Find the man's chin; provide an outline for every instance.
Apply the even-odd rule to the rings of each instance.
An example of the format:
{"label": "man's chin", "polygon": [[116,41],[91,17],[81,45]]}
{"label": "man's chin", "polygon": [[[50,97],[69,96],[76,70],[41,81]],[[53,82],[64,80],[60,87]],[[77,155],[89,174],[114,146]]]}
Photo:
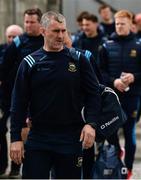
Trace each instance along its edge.
{"label": "man's chin", "polygon": [[57,46],[53,48],[55,52],[56,51],[61,51],[63,49],[63,45],[61,46]]}

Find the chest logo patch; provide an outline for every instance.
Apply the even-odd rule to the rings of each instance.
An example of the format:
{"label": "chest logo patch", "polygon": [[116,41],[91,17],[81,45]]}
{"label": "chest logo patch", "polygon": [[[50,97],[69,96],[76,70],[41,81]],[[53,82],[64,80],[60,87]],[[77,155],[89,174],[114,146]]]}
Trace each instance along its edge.
{"label": "chest logo patch", "polygon": [[130,53],[131,58],[132,57],[136,57],[137,55],[137,51],[134,49],[132,49]]}
{"label": "chest logo patch", "polygon": [[82,157],[78,157],[76,165],[78,167],[82,167],[83,159]]}
{"label": "chest logo patch", "polygon": [[70,62],[69,63],[68,71],[72,72],[76,72],[77,70],[76,65],[74,63]]}

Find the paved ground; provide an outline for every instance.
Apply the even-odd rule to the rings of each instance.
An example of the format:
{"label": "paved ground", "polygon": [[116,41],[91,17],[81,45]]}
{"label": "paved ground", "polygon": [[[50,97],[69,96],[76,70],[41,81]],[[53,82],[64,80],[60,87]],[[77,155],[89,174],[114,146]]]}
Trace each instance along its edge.
{"label": "paved ground", "polygon": [[136,160],[134,165],[133,174],[133,179],[141,179],[141,161]]}

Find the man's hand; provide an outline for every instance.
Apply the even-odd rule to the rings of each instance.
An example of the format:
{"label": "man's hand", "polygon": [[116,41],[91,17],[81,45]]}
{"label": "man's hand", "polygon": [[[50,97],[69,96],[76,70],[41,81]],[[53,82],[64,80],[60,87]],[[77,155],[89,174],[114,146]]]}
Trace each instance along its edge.
{"label": "man's hand", "polygon": [[86,124],[83,128],[81,132],[80,139],[80,141],[84,141],[82,143],[82,145],[84,149],[87,149],[93,146],[95,139],[96,134],[95,129],[90,126],[91,125]]}
{"label": "man's hand", "polygon": [[115,79],[114,83],[114,87],[121,92],[124,92],[125,88],[128,86],[124,84],[126,83],[122,83],[124,82],[119,78],[117,79]]}
{"label": "man's hand", "polygon": [[127,84],[127,86],[134,82],[134,78],[135,79],[133,74],[131,73],[127,73],[123,72],[122,75],[122,79],[123,83]]}
{"label": "man's hand", "polygon": [[22,162],[22,158],[24,158],[24,148],[23,141],[17,141],[12,143],[11,142],[10,149],[10,156],[12,160],[13,161],[17,164],[21,164]]}

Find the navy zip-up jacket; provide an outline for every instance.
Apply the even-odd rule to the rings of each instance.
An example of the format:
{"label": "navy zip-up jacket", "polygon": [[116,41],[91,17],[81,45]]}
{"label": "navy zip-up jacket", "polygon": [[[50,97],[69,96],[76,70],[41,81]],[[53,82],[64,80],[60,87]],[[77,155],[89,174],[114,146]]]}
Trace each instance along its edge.
{"label": "navy zip-up jacket", "polygon": [[130,85],[130,91],[124,93],[128,94],[133,95],[141,95],[141,42],[137,39],[133,33],[131,33],[127,36],[119,36],[115,33],[113,33],[110,39],[110,40],[103,44],[103,46],[100,51],[100,67],[104,80],[105,83],[106,81],[106,85],[110,86],[114,89],[113,84],[115,79],[120,78],[121,73],[124,72],[131,73],[135,76],[135,81],[131,84]]}
{"label": "navy zip-up jacket", "polygon": [[11,71],[14,71],[13,69],[15,69],[15,71],[13,76],[10,78],[16,78],[14,76],[17,71],[17,69],[19,65],[22,60],[26,55],[30,54],[35,51],[42,47],[43,43],[43,39],[42,35],[36,36],[30,36],[26,33],[23,34],[23,35],[15,37],[13,41],[8,47],[5,52],[4,55],[1,67],[0,76],[0,80],[2,80],[2,81],[6,79],[10,76],[11,76]]}
{"label": "navy zip-up jacket", "polygon": [[[21,131],[22,125],[25,120],[27,109],[29,107],[31,115],[32,122],[32,126],[27,143],[31,148],[52,148],[56,151],[59,151],[61,147],[64,147],[61,151],[72,151],[77,149],[78,145],[80,145],[79,139],[81,130],[84,124],[81,113],[82,108],[84,103],[85,107],[85,111],[86,123],[92,123],[95,127],[99,118],[100,106],[101,102],[100,97],[99,86],[95,75],[91,65],[87,59],[82,55],[80,57],[80,61],[77,61],[71,58],[70,55],[69,50],[66,48],[59,52],[46,52],[45,50],[41,49],[25,57],[20,65],[17,76],[12,96],[11,117],[11,142],[21,140]],[[63,146],[58,145],[63,144]]]}
{"label": "navy zip-up jacket", "polygon": [[14,84],[15,79],[16,75],[19,65],[24,57],[33,52],[37,50],[43,46],[43,37],[42,35],[36,36],[30,36],[26,33],[23,34],[14,38],[13,42],[9,45],[5,51],[0,67],[0,80],[4,83],[2,84],[4,91],[4,99],[6,106],[8,106],[10,110],[10,107],[11,95]]}

